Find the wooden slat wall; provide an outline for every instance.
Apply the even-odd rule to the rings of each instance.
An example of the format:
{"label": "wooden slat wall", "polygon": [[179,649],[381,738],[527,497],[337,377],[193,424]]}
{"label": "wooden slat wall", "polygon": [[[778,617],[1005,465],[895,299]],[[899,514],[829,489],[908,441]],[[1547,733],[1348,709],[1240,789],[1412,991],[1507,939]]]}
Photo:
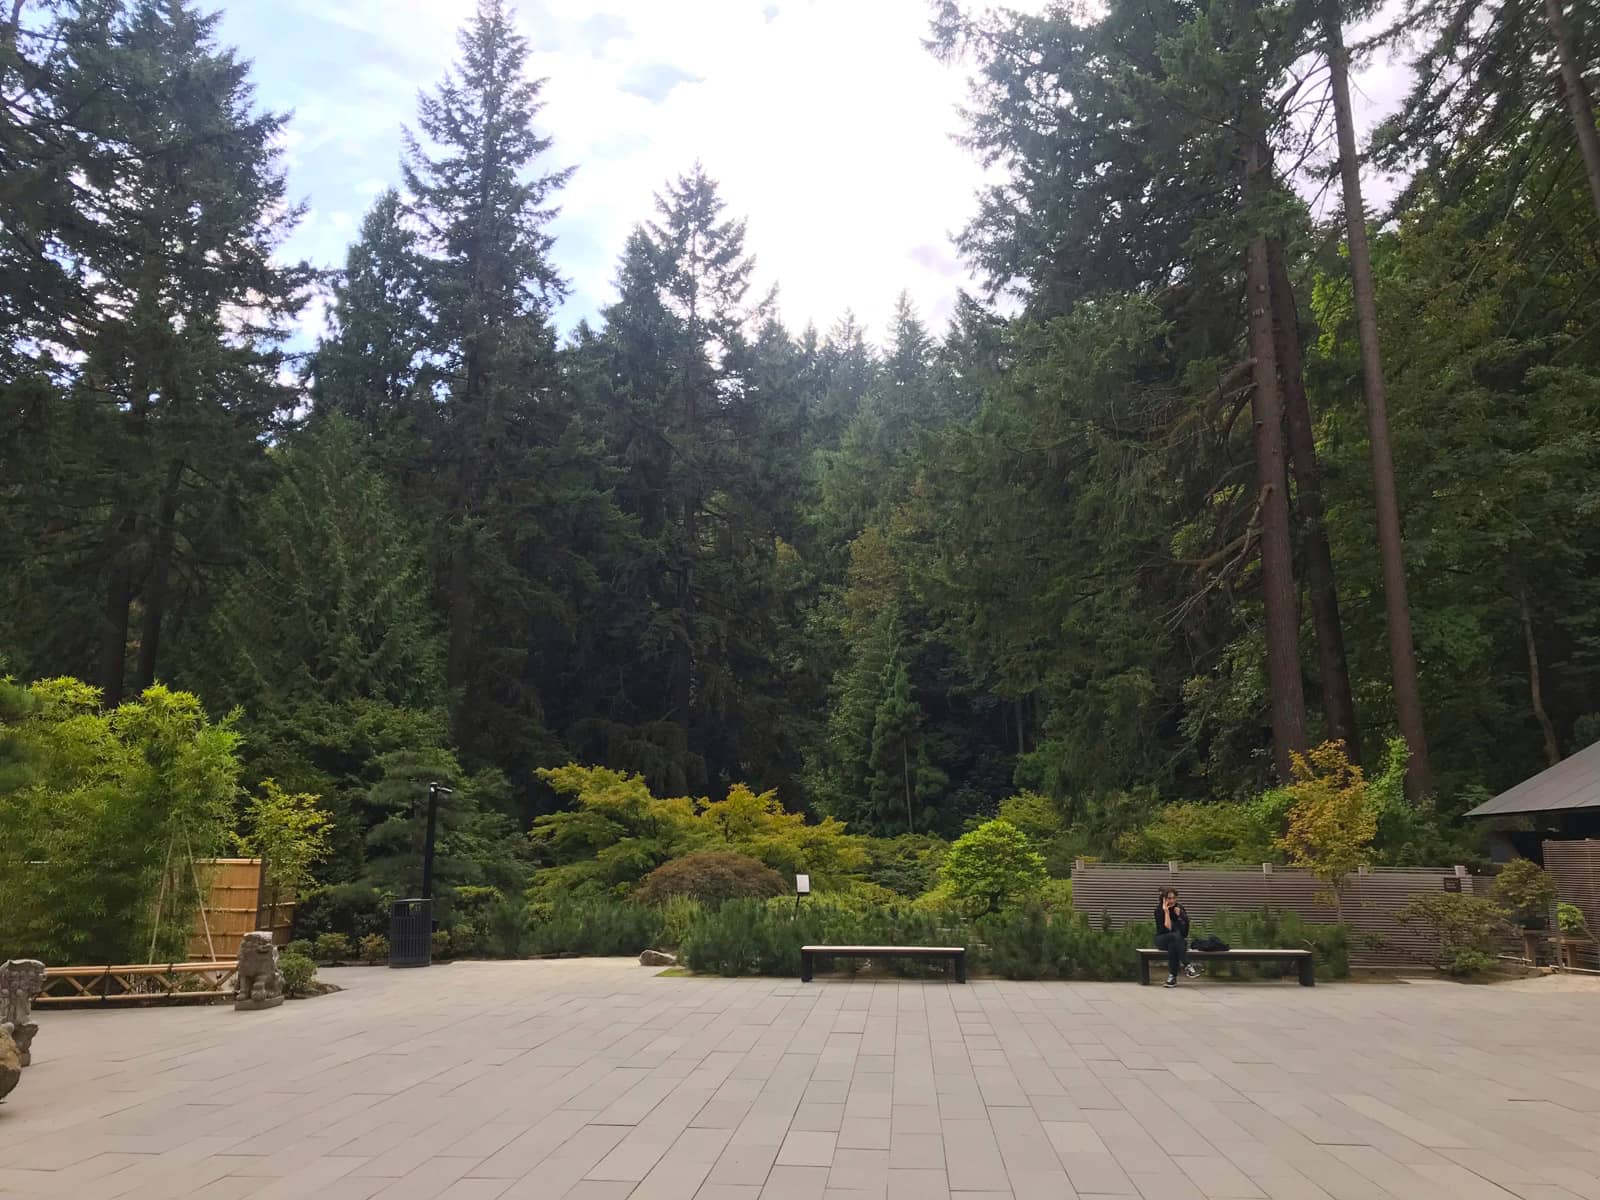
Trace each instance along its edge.
{"label": "wooden slat wall", "polygon": [[[1338,917],[1318,896],[1323,887],[1305,870],[1275,866],[1271,871],[1190,866],[1078,863],[1073,872],[1073,907],[1095,924],[1106,914],[1114,927],[1139,920],[1150,921],[1162,888],[1177,887],[1194,921],[1200,922],[1217,911],[1247,912],[1272,907],[1294,912],[1307,921],[1333,923]],[[1429,936],[1416,926],[1402,926],[1393,915],[1418,893],[1445,891],[1445,877],[1457,876],[1454,867],[1380,870],[1351,877],[1344,905],[1344,921],[1352,927],[1351,962],[1361,966],[1426,966],[1429,946]],[[1476,882],[1486,889],[1488,881],[1461,875],[1461,892],[1472,894]]]}
{"label": "wooden slat wall", "polygon": [[[197,860],[202,881],[207,881],[208,897],[204,909],[205,920],[209,922],[212,948],[218,961],[235,960],[243,935],[257,929],[257,909],[261,862],[257,857]],[[193,961],[205,961],[211,957],[206,938],[206,926],[198,913],[189,937],[188,952]],[[273,925],[274,940],[281,943],[287,940],[294,907],[292,899],[286,903],[280,900]]]}
{"label": "wooden slat wall", "polygon": [[[1584,914],[1590,932],[1600,931],[1600,839],[1560,841],[1547,840],[1542,843],[1544,866],[1557,880],[1560,899],[1577,906]],[[1582,957],[1581,965],[1594,969],[1600,965],[1600,956],[1592,952]]]}

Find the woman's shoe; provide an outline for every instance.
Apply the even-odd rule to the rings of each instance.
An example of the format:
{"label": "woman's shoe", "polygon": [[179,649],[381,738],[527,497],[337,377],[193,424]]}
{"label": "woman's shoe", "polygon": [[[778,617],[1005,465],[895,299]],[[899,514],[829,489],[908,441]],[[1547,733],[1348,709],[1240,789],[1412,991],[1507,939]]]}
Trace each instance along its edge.
{"label": "woman's shoe", "polygon": [[1164,986],[1170,988],[1176,987],[1177,983],[1177,979],[1176,975],[1169,974],[1169,975]]}
{"label": "woman's shoe", "polygon": [[1202,972],[1202,968],[1194,964],[1190,964],[1185,967],[1184,973],[1187,977],[1192,979],[1198,977]]}

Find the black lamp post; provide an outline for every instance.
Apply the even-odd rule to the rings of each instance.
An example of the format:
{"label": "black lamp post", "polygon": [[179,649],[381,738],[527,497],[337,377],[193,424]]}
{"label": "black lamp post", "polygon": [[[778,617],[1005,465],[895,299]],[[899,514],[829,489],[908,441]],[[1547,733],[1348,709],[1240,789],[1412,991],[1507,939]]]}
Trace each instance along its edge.
{"label": "black lamp post", "polygon": [[439,796],[453,796],[453,789],[436,782],[430,782],[428,786],[428,802],[421,892],[422,898],[431,900],[435,845],[436,822]]}

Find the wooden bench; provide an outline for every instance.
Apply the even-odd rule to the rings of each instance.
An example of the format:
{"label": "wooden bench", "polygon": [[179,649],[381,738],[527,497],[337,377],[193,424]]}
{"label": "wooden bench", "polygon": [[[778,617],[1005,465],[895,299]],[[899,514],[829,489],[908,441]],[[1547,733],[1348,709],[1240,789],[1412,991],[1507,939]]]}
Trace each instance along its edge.
{"label": "wooden bench", "polygon": [[[1297,966],[1299,983],[1307,987],[1314,986],[1314,955],[1309,949],[1231,949],[1227,951],[1205,951],[1190,949],[1188,955],[1192,963],[1228,960],[1250,962],[1275,961],[1293,962]],[[1137,950],[1140,958],[1140,983],[1147,986],[1150,982],[1150,966],[1152,961],[1164,961],[1168,955],[1165,950],[1154,947],[1142,947]]]}
{"label": "wooden bench", "polygon": [[815,958],[864,958],[879,959],[900,957],[904,958],[947,959],[952,961],[956,983],[966,983],[966,947],[874,946],[846,946],[812,945],[801,948],[801,980],[806,983],[813,979]]}

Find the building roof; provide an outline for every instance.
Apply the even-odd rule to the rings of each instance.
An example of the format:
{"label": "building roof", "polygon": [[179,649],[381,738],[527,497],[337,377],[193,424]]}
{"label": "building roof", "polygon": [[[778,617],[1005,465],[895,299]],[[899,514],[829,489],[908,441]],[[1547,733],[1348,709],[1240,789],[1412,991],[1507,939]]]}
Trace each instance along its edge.
{"label": "building roof", "polygon": [[1490,816],[1595,809],[1600,809],[1600,742],[1597,742],[1469,811],[1465,816]]}

